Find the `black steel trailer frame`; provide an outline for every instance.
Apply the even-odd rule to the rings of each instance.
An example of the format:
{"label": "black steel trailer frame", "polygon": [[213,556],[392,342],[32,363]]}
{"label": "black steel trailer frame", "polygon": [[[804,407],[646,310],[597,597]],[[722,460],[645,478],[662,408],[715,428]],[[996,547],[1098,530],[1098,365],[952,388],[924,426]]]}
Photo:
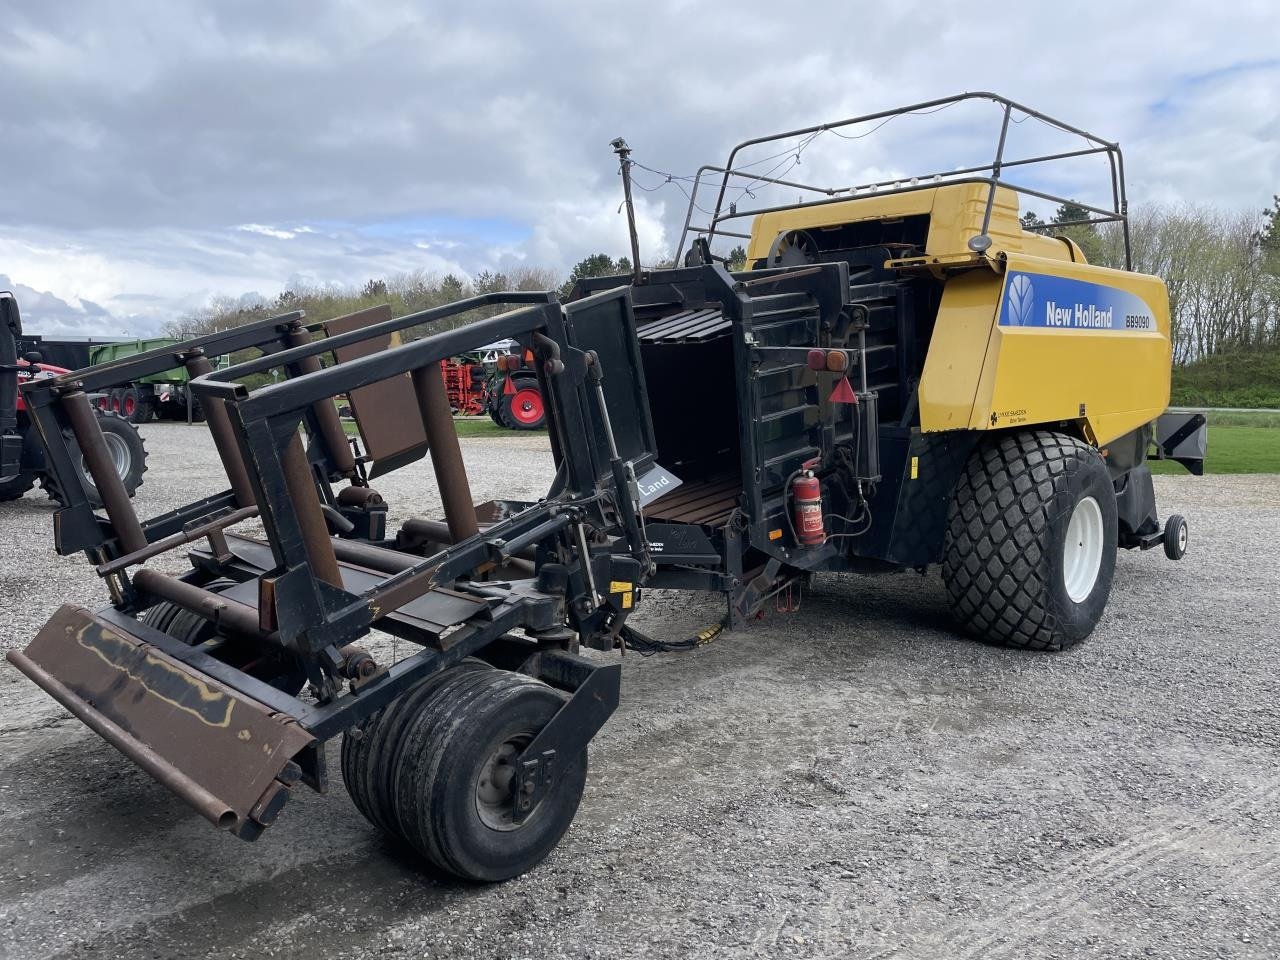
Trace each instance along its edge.
{"label": "black steel trailer frame", "polygon": [[[651,466],[653,444],[627,289],[619,288],[562,307],[551,293],[490,294],[314,340],[301,313],[293,313],[24,387],[54,469],[69,480],[78,476],[71,461],[75,444],[103,493],[106,517],[95,514],[74,483],[69,504],[55,516],[58,550],[86,552],[110,588],[113,606],[95,613],[74,607],[61,610],[27,651],[9,654],[16,666],[214,822],[251,841],[274,819],[296,780],[325,789],[323,741],[358,726],[421,680],[473,656],[523,672],[571,695],[519,757],[521,811],[536,808],[618,704],[619,668],[578,656],[579,642],[612,649],[651,565],[635,499],[636,475]],[[546,498],[536,503],[491,504],[495,521],[480,527],[440,378],[439,360],[508,337],[538,357],[536,372],[546,396],[558,476]],[[172,367],[176,359],[188,367],[231,487],[224,491],[143,522],[113,481],[85,394],[101,383]],[[367,483],[368,456],[354,452],[337,420],[333,398],[381,383],[399,383],[418,407],[445,502],[445,532],[412,520],[393,542],[376,522],[356,523],[360,512],[382,505]],[[125,692],[207,714],[210,701],[259,718],[245,733],[273,747],[270,784],[252,780],[244,789],[184,771],[182,758],[154,755],[157,718],[127,706]],[[218,656],[230,637],[295,659],[315,699],[300,699]],[[319,358],[337,350],[493,305],[511,308],[495,317],[326,367]],[[192,647],[137,618],[162,601],[215,623],[218,639]],[[380,664],[354,643],[375,625],[422,648],[395,663]],[[191,545],[192,572],[178,578],[141,566],[166,551]],[[77,661],[86,648],[131,679],[118,696],[96,689],[99,661]],[[209,370],[205,356],[253,349],[261,356],[222,370]],[[266,529],[267,542],[235,535],[228,529],[257,515]],[[231,755],[237,746],[215,736],[198,744],[206,753]],[[241,381],[271,371],[284,371],[285,380],[252,389]],[[352,486],[335,497],[329,482],[342,477]],[[275,729],[266,718],[287,718],[288,733]],[[609,407],[630,413],[614,428]],[[425,542],[440,548],[415,555]]]}

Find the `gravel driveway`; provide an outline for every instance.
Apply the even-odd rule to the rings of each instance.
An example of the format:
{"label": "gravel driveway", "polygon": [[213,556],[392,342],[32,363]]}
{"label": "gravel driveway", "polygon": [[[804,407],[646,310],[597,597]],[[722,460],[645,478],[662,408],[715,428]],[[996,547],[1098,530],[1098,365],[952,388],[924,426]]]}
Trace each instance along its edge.
{"label": "gravel driveway", "polygon": [[[217,832],[70,717],[6,664],[0,665],[0,957],[509,957],[692,958],[715,957],[1275,957],[1280,954],[1280,554],[1280,477],[1156,478],[1161,510],[1189,516],[1193,546],[1181,565],[1154,553],[1122,553],[1107,617],[1085,645],[1061,655],[1026,654],[985,647],[954,635],[938,576],[820,577],[797,613],[775,614],[693,653],[625,657],[623,705],[592,747],[589,787],[574,826],[552,858],[527,876],[496,887],[465,886],[430,876],[366,825],[337,781],[327,798],[300,789],[278,824],[253,846]],[[100,605],[103,594],[82,558],[56,558],[51,547],[51,505],[36,493],[0,507],[7,548],[0,562],[0,597],[8,614],[1,645],[24,645],[60,601]],[[218,488],[216,462],[199,427],[153,424],[143,428],[154,461],[137,502],[149,514]],[[535,496],[544,489],[551,462],[542,436],[463,441],[477,496]],[[650,592],[635,621],[655,637],[685,636],[720,617],[714,597]],[[435,487],[425,465],[379,484],[400,516],[435,512]]]}

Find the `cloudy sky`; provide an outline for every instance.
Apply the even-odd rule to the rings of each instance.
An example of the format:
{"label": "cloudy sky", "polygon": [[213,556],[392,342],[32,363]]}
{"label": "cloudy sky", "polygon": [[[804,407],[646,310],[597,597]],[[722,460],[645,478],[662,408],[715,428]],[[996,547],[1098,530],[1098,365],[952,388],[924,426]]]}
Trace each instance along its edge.
{"label": "cloudy sky", "polygon": [[[369,0],[227,0],[215,3],[0,0],[0,184],[0,287],[16,290],[31,331],[145,334],[216,295],[275,294],[294,283],[345,284],[412,270],[467,273],[524,264],[564,269],[589,252],[627,250],[611,138],[626,136],[639,163],[685,175],[745,138],[969,90],[993,90],[1122,143],[1133,200],[1261,208],[1280,190],[1280,6],[1272,2],[1024,3],[982,8],[961,4],[779,3],[596,2],[440,3]],[[856,142],[828,136],[782,157],[788,177],[842,185],[967,164],[990,149],[999,119],[995,106],[980,104],[936,115],[906,117]],[[686,205],[678,182],[638,169],[642,246],[649,259],[673,251]],[[1083,199],[1094,197],[1099,170],[1083,165],[1037,181]],[[1011,149],[1069,147],[1032,123],[1016,125]]]}

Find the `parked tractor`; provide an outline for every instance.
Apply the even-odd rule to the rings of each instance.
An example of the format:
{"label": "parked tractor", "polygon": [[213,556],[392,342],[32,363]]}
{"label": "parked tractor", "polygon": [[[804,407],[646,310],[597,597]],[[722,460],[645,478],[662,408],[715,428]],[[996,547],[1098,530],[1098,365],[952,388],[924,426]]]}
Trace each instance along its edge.
{"label": "parked tractor", "polygon": [[[0,501],[16,500],[39,483],[51,499],[66,504],[64,482],[83,483],[88,501],[95,506],[103,505],[98,490],[81,458],[74,478],[63,478],[48,469],[44,449],[32,426],[25,400],[18,390],[23,383],[60,376],[71,372],[64,368],[44,363],[39,351],[27,351],[19,356],[18,346],[23,342],[20,315],[16,299],[9,293],[0,294],[0,418]],[[142,438],[122,415],[100,408],[97,413],[97,425],[125,491],[131,498],[141,483],[146,467],[146,453]]]}
{"label": "parked tractor", "polygon": [[[815,201],[754,209],[725,200],[730,183],[768,180],[734,164],[746,144],[787,144],[817,131],[853,133],[891,117],[976,98],[995,102],[1007,124],[1029,116],[1084,140],[1079,150],[1111,163],[1113,203],[1086,209],[1128,234],[1119,146],[992,94],[968,94],[746,142],[710,173],[718,199],[690,206],[690,252],[682,267],[580,281],[563,303],[555,293],[492,293],[396,318],[387,305],[317,324],[297,311],[22,387],[53,470],[71,493],[55,528],[59,553],[84,552],[112,598],[100,609],[63,605],[27,648],[7,655],[19,670],[216,826],[251,841],[276,822],[297,784],[327,790],[326,741],[342,737],[340,774],[357,808],[379,831],[442,869],[469,880],[498,881],[532,868],[554,848],[574,818],[588,777],[587,746],[620,700],[620,663],[581,652],[650,644],[627,623],[650,587],[707,591],[725,598],[727,628],[742,627],[824,573],[870,574],[939,567],[960,628],[988,643],[1042,650],[1067,648],[1087,637],[1104,613],[1120,549],[1161,547],[1175,559],[1187,549],[1186,522],[1158,517],[1147,457],[1170,456],[1198,470],[1205,426],[1192,418],[1152,435],[1169,399],[1170,345],[1167,295],[1160,279],[1088,264],[1074,242],[1022,229],[1019,196],[1063,199],[1009,183],[1008,170],[1056,158],[1007,156],[1003,132],[991,164],[859,191],[813,186]],[[109,457],[88,396],[114,380],[135,381],[178,364],[189,372],[228,480],[226,490],[147,519],[136,515]],[[509,337],[540,388],[556,475],[541,498],[474,503],[439,363]],[[442,508],[387,529],[387,505],[373,483],[430,455]],[[714,240],[734,227],[747,241],[748,269],[732,272],[712,254]],[[376,655],[361,642],[374,628],[404,640],[405,657]],[[101,517],[79,488],[75,449],[104,495]],[[361,429],[355,449],[339,424],[334,398],[346,398]],[[247,350],[260,356],[217,371],[206,358]],[[461,314],[498,307],[499,314],[437,333]],[[186,552],[191,569],[173,574],[172,550]],[[629,159],[617,141],[628,196]]]}

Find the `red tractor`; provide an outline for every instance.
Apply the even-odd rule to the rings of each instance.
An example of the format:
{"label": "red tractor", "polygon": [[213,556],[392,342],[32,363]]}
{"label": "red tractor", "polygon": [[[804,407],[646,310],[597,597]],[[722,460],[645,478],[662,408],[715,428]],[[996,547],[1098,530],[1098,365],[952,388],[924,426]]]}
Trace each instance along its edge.
{"label": "red tractor", "polygon": [[525,356],[518,353],[501,353],[495,360],[496,374],[489,380],[485,396],[485,408],[494,422],[502,427],[519,430],[537,430],[545,425],[545,408],[531,354],[527,350]]}
{"label": "red tractor", "polygon": [[481,351],[441,361],[441,366],[451,407],[456,416],[476,416],[487,412],[495,423],[507,429],[536,430],[545,425],[545,408],[531,357],[511,352],[514,343],[502,342],[490,345]]}
{"label": "red tractor", "polygon": [[[44,450],[32,426],[19,386],[34,379],[46,379],[68,372],[65,368],[42,363],[39,352],[18,353],[22,334],[20,316],[16,300],[8,291],[0,293],[0,501],[19,499],[39,481],[49,498],[66,503],[54,476],[46,468]],[[105,444],[130,497],[141,483],[146,466],[146,453],[142,439],[133,426],[117,413],[98,408],[97,415]],[[82,480],[90,503],[99,507],[102,502],[77,450]]]}

